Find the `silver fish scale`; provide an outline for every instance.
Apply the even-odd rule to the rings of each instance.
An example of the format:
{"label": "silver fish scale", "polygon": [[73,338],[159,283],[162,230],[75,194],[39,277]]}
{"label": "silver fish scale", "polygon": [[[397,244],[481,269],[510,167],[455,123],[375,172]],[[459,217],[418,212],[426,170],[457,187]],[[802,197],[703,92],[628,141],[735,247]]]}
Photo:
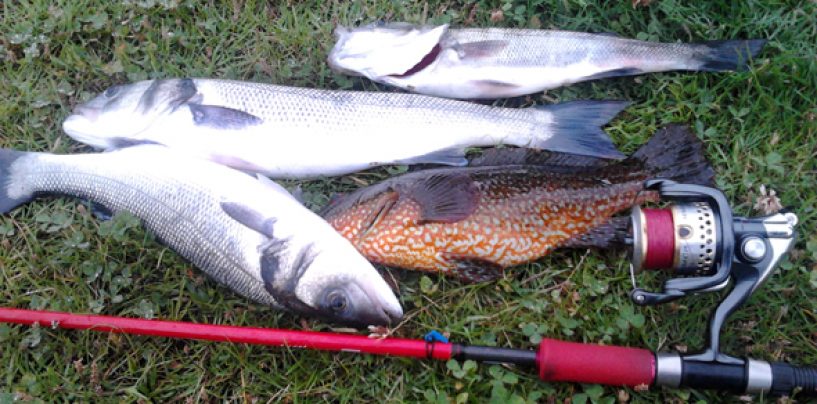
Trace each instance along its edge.
{"label": "silver fish scale", "polygon": [[98,202],[116,212],[127,211],[142,220],[146,228],[153,233],[164,243],[214,279],[244,296],[264,304],[279,307],[258,279],[246,271],[259,271],[260,257],[242,255],[249,245],[256,246],[263,241],[261,235],[240,224],[225,214],[219,206],[222,195],[216,194],[217,184],[206,186],[187,178],[167,175],[166,167],[144,164],[136,172],[123,168],[107,155],[89,155],[84,159],[72,155],[60,162],[60,156],[42,157],[38,155],[24,156],[14,164],[25,164],[24,175],[16,175],[10,180],[32,192],[65,194]]}
{"label": "silver fish scale", "polygon": [[[544,65],[562,67],[585,61],[597,64],[620,64],[621,57],[638,61],[673,61],[684,60],[695,56],[697,44],[647,42],[608,35],[552,30],[507,30],[492,28],[476,29],[453,29],[448,31],[448,38],[443,40],[448,47],[453,43],[460,44],[485,41],[508,41],[508,45],[500,51],[488,57],[493,61],[507,64]],[[479,61],[479,57],[471,60]]]}
{"label": "silver fish scale", "polygon": [[218,92],[222,106],[238,109],[277,124],[303,128],[320,128],[328,131],[358,134],[365,128],[372,128],[380,132],[394,126],[415,127],[421,136],[423,127],[438,125],[459,129],[465,132],[475,132],[471,128],[478,127],[482,129],[477,133],[485,132],[487,128],[493,127],[495,133],[524,134],[542,131],[537,115],[528,109],[500,108],[466,102],[412,94],[381,92],[333,91],[224,80],[195,79],[197,87],[206,89],[211,86]]}

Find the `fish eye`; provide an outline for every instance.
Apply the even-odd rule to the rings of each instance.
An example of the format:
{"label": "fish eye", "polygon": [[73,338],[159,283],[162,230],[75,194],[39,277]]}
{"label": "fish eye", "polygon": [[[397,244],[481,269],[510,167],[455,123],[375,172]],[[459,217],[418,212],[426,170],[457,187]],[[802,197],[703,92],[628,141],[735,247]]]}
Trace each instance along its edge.
{"label": "fish eye", "polygon": [[327,297],[328,306],[333,312],[338,313],[345,311],[347,307],[347,298],[341,293],[337,291],[332,291]]}
{"label": "fish eye", "polygon": [[104,92],[104,95],[109,98],[115,96],[119,91],[121,87],[122,86],[114,86],[109,88]]}

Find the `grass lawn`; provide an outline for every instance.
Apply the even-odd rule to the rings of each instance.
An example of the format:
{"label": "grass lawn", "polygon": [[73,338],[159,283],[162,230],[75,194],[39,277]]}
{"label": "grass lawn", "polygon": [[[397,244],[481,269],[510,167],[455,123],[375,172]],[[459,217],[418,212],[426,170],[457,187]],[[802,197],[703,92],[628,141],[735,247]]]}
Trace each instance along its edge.
{"label": "grass lawn", "polygon": [[[801,219],[795,253],[724,329],[723,347],[728,353],[768,360],[787,360],[800,365],[817,364],[817,121],[817,3],[810,1],[705,1],[657,0],[647,7],[633,8],[630,1],[555,0],[447,1],[254,1],[130,0],[115,2],[96,0],[13,0],[0,3],[0,147],[61,153],[90,151],[61,133],[61,123],[73,106],[115,83],[144,79],[183,76],[228,78],[302,86],[390,91],[366,81],[332,74],[325,62],[335,24],[359,24],[377,20],[548,28],[614,33],[647,40],[690,41],[741,38],[769,38],[768,45],[749,71],[731,74],[670,73],[590,82],[506,102],[512,105],[582,99],[627,99],[636,102],[606,129],[622,150],[632,152],[662,124],[688,122],[705,141],[720,184],[739,214],[750,216],[761,185],[775,189],[785,206],[793,206]],[[0,403],[14,400],[182,402],[215,401],[354,401],[513,402],[570,399],[575,402],[735,401],[737,397],[700,391],[654,389],[644,392],[590,385],[541,383],[531,371],[484,364],[424,362],[400,359],[325,353],[0,325]],[[144,231],[134,219],[124,216],[100,223],[77,200],[49,198],[28,205],[0,218],[0,306],[296,329],[328,329],[328,325],[275,312],[252,303],[215,284]],[[624,251],[561,251],[535,263],[509,270],[500,282],[466,286],[455,281],[396,270],[386,271],[397,280],[408,320],[395,334],[416,339],[432,329],[448,332],[456,342],[532,348],[542,336],[664,350],[701,348],[707,316],[718,296],[693,297],[655,308],[636,308],[627,298],[630,287]],[[319,209],[335,191],[378,181],[396,170],[385,168],[344,177],[302,183],[311,209]],[[494,11],[503,10],[504,20],[491,22]]]}

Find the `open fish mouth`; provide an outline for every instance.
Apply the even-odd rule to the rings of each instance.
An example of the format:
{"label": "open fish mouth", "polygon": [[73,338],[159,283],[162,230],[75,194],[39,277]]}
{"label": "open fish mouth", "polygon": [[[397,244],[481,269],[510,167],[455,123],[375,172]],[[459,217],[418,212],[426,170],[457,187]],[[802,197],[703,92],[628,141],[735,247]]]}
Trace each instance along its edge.
{"label": "open fish mouth", "polygon": [[442,49],[439,43],[433,47],[431,51],[427,54],[415,65],[411,68],[405,72],[401,74],[392,74],[389,76],[398,78],[410,76],[417,73],[431,65],[437,58]]}
{"label": "open fish mouth", "polygon": [[442,42],[448,30],[448,25],[433,27],[415,27],[405,24],[372,24],[358,28],[350,28],[338,26],[335,31],[336,43],[329,55],[328,62],[332,69],[345,74],[366,76],[372,79],[379,77],[404,77],[412,75],[428,67],[436,60],[442,48]]}
{"label": "open fish mouth", "polygon": [[377,323],[366,324],[368,325],[379,324],[388,324],[393,325],[399,323],[403,317],[403,310],[399,302],[393,294],[380,294],[373,290],[368,290],[371,288],[366,288],[365,292],[375,301],[375,306],[377,309],[375,312],[380,321]]}

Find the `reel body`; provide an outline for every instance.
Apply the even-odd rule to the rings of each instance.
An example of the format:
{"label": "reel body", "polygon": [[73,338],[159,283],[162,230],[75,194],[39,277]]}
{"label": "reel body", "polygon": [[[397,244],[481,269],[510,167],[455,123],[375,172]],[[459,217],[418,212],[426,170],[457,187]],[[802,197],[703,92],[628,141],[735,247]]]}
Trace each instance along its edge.
{"label": "reel body", "polygon": [[[725,321],[772,273],[782,258],[793,246],[796,234],[797,215],[787,211],[756,218],[734,217],[724,195],[718,190],[698,185],[680,184],[666,180],[651,180],[646,183],[646,189],[658,191],[662,198],[674,204],[668,209],[634,209],[631,217],[632,233],[631,275],[634,287],[630,297],[636,305],[654,305],[674,300],[691,294],[721,290],[732,284],[731,289],[710,316],[705,349],[697,354],[660,353],[656,355],[656,384],[672,387],[685,387],[701,388],[726,387],[733,391],[750,393],[784,391],[793,385],[810,386],[812,375],[795,380],[795,373],[803,371],[786,364],[771,364],[767,362],[733,357],[720,352],[720,332]],[[661,291],[647,291],[637,286],[635,275],[645,269],[665,269],[679,276],[665,281]]]}

